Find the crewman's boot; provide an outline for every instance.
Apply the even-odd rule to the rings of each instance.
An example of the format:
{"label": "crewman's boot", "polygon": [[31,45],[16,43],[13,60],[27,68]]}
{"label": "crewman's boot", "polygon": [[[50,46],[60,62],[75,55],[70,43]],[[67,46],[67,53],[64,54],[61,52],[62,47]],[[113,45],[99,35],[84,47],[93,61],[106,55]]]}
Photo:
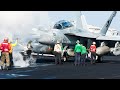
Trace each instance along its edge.
{"label": "crewman's boot", "polygon": [[10,67],[11,66],[6,66],[6,70],[11,70]]}
{"label": "crewman's boot", "polygon": [[65,63],[66,59],[64,56],[64,61]]}
{"label": "crewman's boot", "polygon": [[1,70],[4,70],[3,66],[1,66]]}

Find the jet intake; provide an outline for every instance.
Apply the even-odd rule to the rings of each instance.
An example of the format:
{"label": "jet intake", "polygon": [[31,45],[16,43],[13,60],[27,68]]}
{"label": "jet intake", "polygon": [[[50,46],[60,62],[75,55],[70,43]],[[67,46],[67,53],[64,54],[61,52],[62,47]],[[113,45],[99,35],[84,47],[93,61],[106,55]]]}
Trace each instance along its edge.
{"label": "jet intake", "polygon": [[74,51],[73,49],[68,49],[67,52],[68,55],[71,56],[75,56]]}

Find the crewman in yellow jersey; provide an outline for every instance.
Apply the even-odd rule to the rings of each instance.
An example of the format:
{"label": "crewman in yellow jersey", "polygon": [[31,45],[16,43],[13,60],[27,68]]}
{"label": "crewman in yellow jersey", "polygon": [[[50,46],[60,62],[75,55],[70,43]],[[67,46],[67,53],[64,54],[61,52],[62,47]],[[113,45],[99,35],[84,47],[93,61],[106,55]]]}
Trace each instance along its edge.
{"label": "crewman in yellow jersey", "polygon": [[12,43],[12,41],[10,41],[10,44],[11,48],[9,52],[10,61],[10,65],[12,68],[13,64],[13,52],[12,54],[13,50],[13,46],[14,48],[18,43],[18,37],[15,42],[16,43]]}

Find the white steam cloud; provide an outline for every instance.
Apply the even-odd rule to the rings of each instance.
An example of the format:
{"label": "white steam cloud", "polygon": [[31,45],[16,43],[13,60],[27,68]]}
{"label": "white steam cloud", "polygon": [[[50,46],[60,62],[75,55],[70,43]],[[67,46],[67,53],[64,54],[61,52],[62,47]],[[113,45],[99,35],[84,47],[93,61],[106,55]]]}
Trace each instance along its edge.
{"label": "white steam cloud", "polygon": [[[0,43],[2,42],[5,37],[7,37],[11,40],[14,41],[17,37],[19,40],[20,41],[26,41],[25,43],[29,42],[25,40],[30,40],[26,38],[32,37],[30,35],[31,31],[32,33],[32,28],[36,27],[40,25],[45,26],[47,27],[49,23],[48,12],[46,11],[0,11]],[[14,53],[14,57],[12,57],[16,59],[14,61],[16,66],[19,66],[24,67],[29,66],[29,63],[27,63],[24,61],[23,60],[19,54],[18,53]],[[14,49],[16,48],[15,46]]]}
{"label": "white steam cloud", "polygon": [[19,36],[21,38],[22,36],[22,39],[28,37],[29,37],[29,32],[32,32],[32,28],[33,28],[39,25],[45,25],[47,26],[49,21],[48,16],[48,12],[46,11],[0,11],[0,35],[1,39],[0,40],[4,38],[4,37],[8,37],[12,39],[15,36]]}

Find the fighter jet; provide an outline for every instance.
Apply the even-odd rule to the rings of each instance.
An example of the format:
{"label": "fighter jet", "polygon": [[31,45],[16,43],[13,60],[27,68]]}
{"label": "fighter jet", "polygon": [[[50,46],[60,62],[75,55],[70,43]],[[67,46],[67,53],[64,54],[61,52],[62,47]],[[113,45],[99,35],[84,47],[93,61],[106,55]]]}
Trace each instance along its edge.
{"label": "fighter jet", "polygon": [[76,43],[76,40],[80,40],[80,42],[86,46],[88,49],[89,47],[93,41],[96,41],[98,46],[99,45],[101,44],[95,40],[97,39],[101,36],[105,36],[106,33],[111,23],[117,12],[115,11],[113,11],[113,12],[105,24],[100,33],[94,34],[88,31],[87,27],[85,27],[85,23],[81,22],[81,20],[83,17],[81,13],[76,13],[76,25],[75,25],[70,22],[66,20],[61,20],[56,23],[52,29],[47,29],[39,27],[39,28],[33,30],[32,34],[31,36],[33,40],[32,44],[33,48],[33,52],[38,53],[52,53],[53,47],[57,40],[59,40],[62,44],[63,46],[67,44],[70,46],[71,46],[69,52],[71,55],[71,56],[74,55],[70,53],[73,53],[73,48]]}
{"label": "fighter jet", "polygon": [[42,53],[42,54],[46,53],[53,54],[53,48],[57,40],[59,40],[64,47],[66,44],[69,45],[69,48],[67,52],[69,56],[74,56],[74,51],[73,51],[75,43],[76,45],[76,40],[80,40],[80,42],[86,46],[88,49],[89,47],[93,41],[96,41],[98,46],[99,46],[101,42],[95,40],[99,37],[105,35],[111,23],[117,12],[115,11],[114,11],[109,18],[102,29],[101,32],[96,34],[97,33],[92,34],[94,33],[89,32],[87,27],[86,26],[85,22],[82,22],[82,19],[84,19],[81,13],[76,13],[76,20],[77,20],[75,24],[72,23],[72,22],[65,20],[61,20],[54,24],[53,28],[48,28],[42,27],[34,28],[32,33],[31,31],[31,37],[33,49],[33,52],[38,54]]}

